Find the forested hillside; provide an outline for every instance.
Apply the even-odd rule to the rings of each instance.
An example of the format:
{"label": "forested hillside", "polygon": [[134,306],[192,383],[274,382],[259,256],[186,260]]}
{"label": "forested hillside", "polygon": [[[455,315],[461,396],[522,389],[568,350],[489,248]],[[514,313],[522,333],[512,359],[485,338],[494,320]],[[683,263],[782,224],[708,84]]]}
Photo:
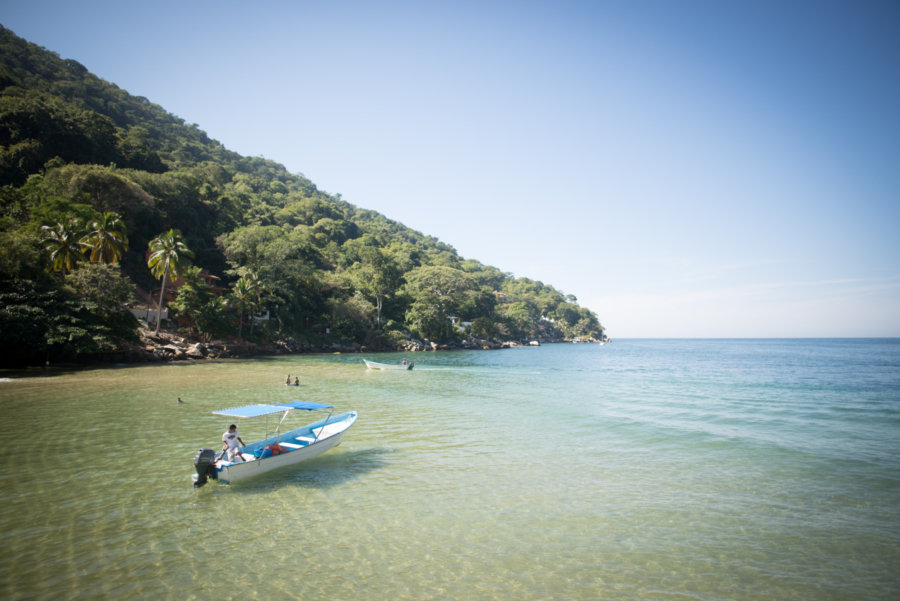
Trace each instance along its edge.
{"label": "forested hillside", "polygon": [[[0,341],[8,354],[12,343],[26,350],[14,354],[19,362],[104,353],[132,337],[137,322],[117,308],[131,297],[130,282],[148,290],[161,287],[162,264],[148,266],[146,250],[168,248],[167,273],[188,278],[171,310],[187,318],[194,332],[208,336],[247,335],[245,314],[269,310],[274,319],[253,331],[252,338],[260,342],[278,336],[310,336],[314,325],[328,326],[337,338],[375,344],[398,340],[401,330],[436,341],[465,335],[448,318],[471,322],[475,334],[498,338],[598,335],[601,330],[596,315],[553,287],[460,257],[452,246],[320,190],[302,174],[293,174],[272,160],[237,155],[198,128],[142,97],[136,97],[90,73],[82,64],[27,42],[0,26],[0,326]],[[218,301],[198,275],[200,267],[217,276],[229,291],[226,302]]]}

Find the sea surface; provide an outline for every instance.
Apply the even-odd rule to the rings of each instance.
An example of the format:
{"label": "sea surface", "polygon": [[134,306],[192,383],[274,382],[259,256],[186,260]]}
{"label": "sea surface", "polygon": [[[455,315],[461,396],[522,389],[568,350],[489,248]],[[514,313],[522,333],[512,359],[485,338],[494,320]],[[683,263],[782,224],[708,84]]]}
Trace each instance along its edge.
{"label": "sea surface", "polygon": [[[359,355],[322,355],[36,373],[0,372],[0,405],[5,456],[0,464],[0,599],[80,599],[529,600],[900,599],[900,339],[821,340],[618,340],[611,344],[551,345],[495,351],[411,353],[415,371],[366,371]],[[219,448],[225,421],[210,412],[251,403],[276,403],[299,399],[333,404],[338,411],[356,409],[360,417],[339,447],[315,460],[229,485],[213,482],[201,489],[191,488],[192,458],[199,447]],[[245,420],[239,431],[245,443],[264,437],[265,420]],[[285,375],[299,376],[302,387],[285,388]],[[399,363],[404,354],[366,357]]]}

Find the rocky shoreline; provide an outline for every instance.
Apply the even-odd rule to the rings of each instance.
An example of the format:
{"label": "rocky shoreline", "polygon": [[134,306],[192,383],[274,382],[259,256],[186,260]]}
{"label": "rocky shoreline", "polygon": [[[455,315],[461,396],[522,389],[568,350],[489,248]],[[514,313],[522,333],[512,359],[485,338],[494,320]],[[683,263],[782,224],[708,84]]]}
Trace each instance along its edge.
{"label": "rocky shoreline", "polygon": [[[264,346],[242,341],[217,341],[206,343],[195,341],[165,332],[155,334],[149,330],[141,329],[139,344],[131,344],[124,350],[106,356],[107,362],[124,363],[158,363],[174,361],[195,361],[260,356],[271,356],[297,354],[374,353],[397,352],[421,352],[445,350],[493,350],[554,343],[570,343],[575,341],[568,339],[542,339],[534,341],[494,341],[471,336],[459,343],[439,343],[411,338],[397,345],[373,347],[352,343],[347,344],[335,343],[317,345],[290,337],[274,341]],[[577,340],[577,342],[600,342],[593,339]]]}

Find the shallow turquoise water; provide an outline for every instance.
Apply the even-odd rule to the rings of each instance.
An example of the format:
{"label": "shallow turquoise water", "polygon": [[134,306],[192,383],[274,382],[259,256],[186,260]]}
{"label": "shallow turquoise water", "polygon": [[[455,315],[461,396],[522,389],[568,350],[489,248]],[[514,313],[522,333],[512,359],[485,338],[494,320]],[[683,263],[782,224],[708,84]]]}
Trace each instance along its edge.
{"label": "shallow turquoise water", "polygon": [[[900,590],[900,340],[800,340],[682,341],[623,340],[607,345],[560,345],[506,350],[415,354],[416,371],[367,372],[356,354],[93,370],[0,382],[7,456],[0,468],[0,593],[4,598],[339,599],[894,599]],[[228,486],[213,483],[198,491],[189,486],[195,449],[216,445],[225,424],[210,411],[253,402],[273,403],[299,398],[359,411],[359,420],[340,447],[310,462]],[[287,373],[301,377],[300,390],[280,385]],[[246,422],[241,429],[245,442],[263,436]],[[380,355],[374,359],[399,361],[400,355]]]}

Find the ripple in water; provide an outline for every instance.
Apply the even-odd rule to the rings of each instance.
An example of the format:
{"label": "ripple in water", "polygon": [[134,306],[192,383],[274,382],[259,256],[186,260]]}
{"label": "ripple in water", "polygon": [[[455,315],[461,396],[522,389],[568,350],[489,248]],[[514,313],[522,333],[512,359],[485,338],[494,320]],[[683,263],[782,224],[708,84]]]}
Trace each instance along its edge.
{"label": "ripple in water", "polygon": [[[488,599],[887,599],[900,597],[900,478],[900,342],[893,340],[645,341],[605,345],[552,345],[495,352],[415,353],[416,371],[366,371],[359,356],[336,355],[188,365],[104,369],[27,377],[7,372],[0,393],[9,452],[0,470],[1,533],[0,592],[5,599],[117,597],[121,598]],[[215,447],[226,424],[211,411],[253,402],[274,403],[301,398],[359,411],[360,418],[340,447],[314,460],[229,486],[213,483],[200,490],[191,489],[192,457],[198,447]],[[262,437],[265,426],[245,422],[241,429],[245,442]],[[304,384],[299,390],[280,384],[288,371]]]}

